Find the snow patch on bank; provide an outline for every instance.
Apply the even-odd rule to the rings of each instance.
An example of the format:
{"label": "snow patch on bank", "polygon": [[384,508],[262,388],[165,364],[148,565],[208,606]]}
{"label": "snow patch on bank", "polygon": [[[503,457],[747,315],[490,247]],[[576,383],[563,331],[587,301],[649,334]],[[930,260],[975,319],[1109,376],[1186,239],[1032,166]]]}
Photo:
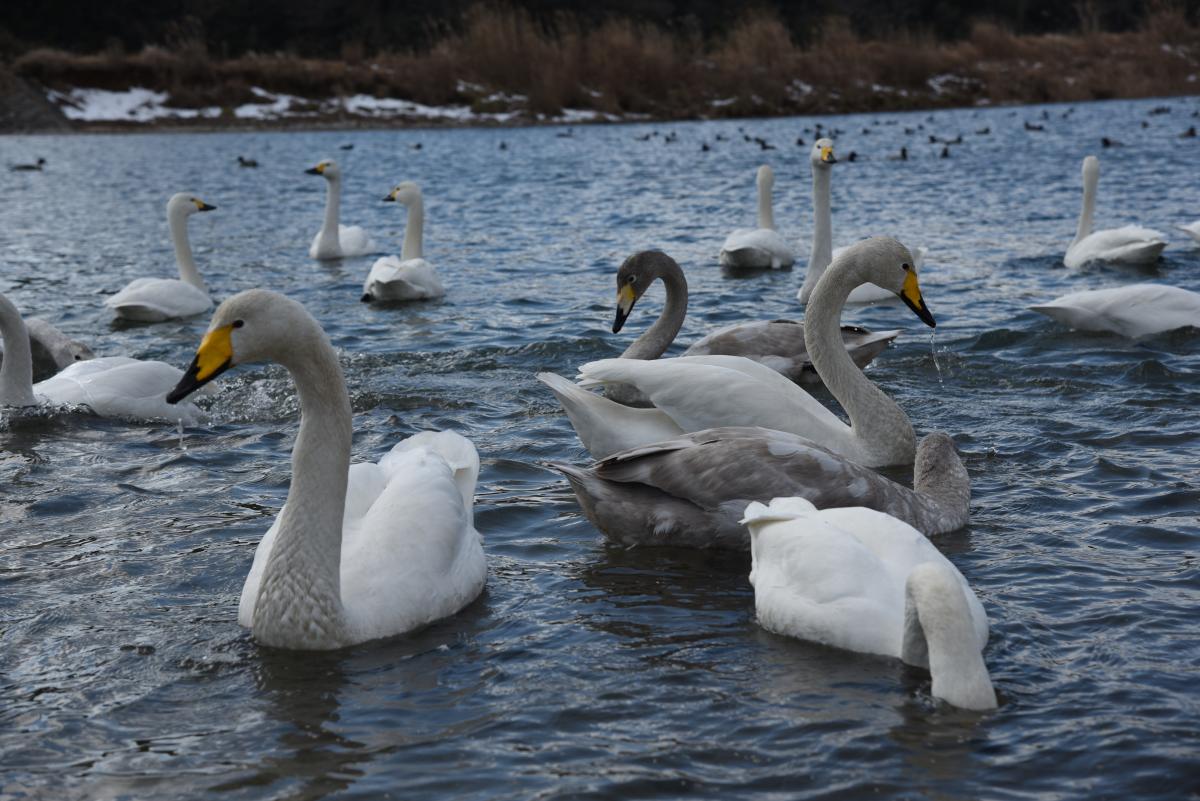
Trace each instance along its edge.
{"label": "snow patch on bank", "polygon": [[166,118],[186,119],[218,117],[222,111],[218,108],[190,109],[166,107],[167,93],[153,91],[139,86],[123,91],[75,88],[67,92],[50,91],[47,96],[51,102],[57,105],[68,119],[84,121],[127,121],[143,123]]}

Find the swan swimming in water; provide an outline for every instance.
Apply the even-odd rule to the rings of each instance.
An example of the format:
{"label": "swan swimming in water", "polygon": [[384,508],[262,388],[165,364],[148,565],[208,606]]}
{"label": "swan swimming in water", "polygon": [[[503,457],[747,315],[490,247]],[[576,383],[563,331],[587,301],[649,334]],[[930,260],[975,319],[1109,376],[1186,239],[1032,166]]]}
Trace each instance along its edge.
{"label": "swan swimming in water", "polygon": [[375,250],[374,242],[362,227],[341,225],[339,221],[342,177],[341,168],[334,160],[326,159],[306,171],[307,174],[320,175],[327,180],[327,195],[323,225],[313,240],[309,252],[311,258],[325,260],[365,255]]}
{"label": "swan swimming in water", "polygon": [[1064,264],[1069,268],[1077,268],[1094,261],[1136,266],[1145,266],[1158,260],[1166,244],[1165,235],[1155,230],[1136,225],[1128,225],[1117,229],[1092,230],[1100,168],[1098,159],[1092,154],[1083,159],[1082,170],[1084,191],[1082,207],[1075,236],[1064,257]]}
{"label": "swan swimming in water", "polygon": [[989,635],[986,613],[960,572],[918,530],[887,514],[860,506],[819,510],[804,498],[776,498],[768,504],[749,503],[743,521],[749,528],[757,620],[762,627],[775,633],[849,650],[895,657],[931,671],[932,695],[960,708],[985,711],[997,707],[994,689],[981,653]]}
{"label": "swan swimming in water", "polygon": [[176,368],[161,361],[146,361],[123,357],[103,357],[71,362],[66,368],[47,379],[33,384],[33,357],[28,331],[15,305],[0,293],[0,331],[5,345],[5,357],[0,367],[0,406],[31,407],[46,403],[62,406],[85,406],[98,416],[142,420],[179,420],[190,426],[204,419],[204,414],[192,403],[174,407],[165,402],[164,395],[184,374]]}
{"label": "swan swimming in water", "polygon": [[[686,317],[689,297],[686,276],[676,261],[662,251],[642,251],[627,258],[617,272],[617,309],[613,326],[614,334],[622,329],[637,302],[657,279],[663,281],[666,293],[666,302],[657,320],[622,353],[621,359],[657,359],[665,353],[676,337]],[[788,320],[737,322],[712,332],[690,346],[682,356],[728,355],[743,356],[765,365],[797,383],[811,385],[820,384],[820,378],[811,364],[805,343],[803,324]],[[898,335],[899,331],[872,332],[857,326],[841,326],[842,341],[855,363],[861,367],[869,363]],[[649,406],[649,400],[632,388],[617,383],[605,386],[605,396],[627,405]]]}
{"label": "swan swimming in water", "polygon": [[1118,287],[1069,293],[1044,304],[1035,305],[1030,308],[1076,330],[1113,333],[1135,339],[1189,326],[1200,328],[1200,293],[1168,285],[1154,284],[1134,284]]}
{"label": "swan swimming in water", "polygon": [[[848,293],[867,280],[890,288],[930,327],[936,325],[922,298],[910,251],[893,238],[875,237],[849,247],[822,277],[805,316],[804,335],[814,368],[851,419],[848,426],[805,391],[771,369],[749,359],[732,356],[697,356],[647,361],[627,358],[599,360],[580,367],[581,387],[555,374],[543,373],[537,376],[556,393],[585,447],[597,458],[675,438],[681,433],[722,426],[755,426],[798,434],[858,464],[871,467],[912,463],[916,441],[908,416],[855,365],[842,342],[839,320]],[[587,391],[584,387],[614,383],[629,384],[650,399],[653,409],[628,408]]]}
{"label": "swan swimming in water", "polygon": [[[807,303],[819,280],[829,266],[846,248],[832,249],[831,183],[832,165],[837,163],[833,140],[822,138],[815,142],[809,155],[813,178],[813,192],[814,226],[812,248],[803,283],[796,296],[802,305]],[[868,282],[855,288],[845,300],[850,304],[859,304],[888,302],[897,300],[896,294]],[[920,272],[925,254],[925,248],[917,248],[912,251],[914,272]]]}
{"label": "swan swimming in water", "polygon": [[444,296],[444,289],[432,265],[423,258],[423,232],[424,214],[422,192],[417,184],[407,181],[399,184],[385,197],[383,201],[403,203],[407,208],[407,218],[401,256],[386,256],[375,261],[364,284],[361,301],[401,301],[434,299]]}
{"label": "swan swimming in water", "polygon": [[171,239],[174,247],[180,279],[146,278],[134,279],[119,292],[105,301],[105,305],[113,311],[117,318],[143,322],[156,322],[193,316],[207,311],[213,305],[208,290],[197,269],[189,242],[187,227],[188,218],[195,213],[211,211],[217,208],[188,193],[177,193],[170,198],[166,206]]}
{"label": "swan swimming in water", "polygon": [[730,268],[755,269],[776,269],[792,267],[795,260],[794,252],[789,244],[775,229],[771,196],[774,179],[774,173],[768,165],[763,165],[758,169],[756,181],[758,196],[757,229],[739,229],[729,234],[720,251],[719,260],[722,266]]}
{"label": "swan swimming in water", "polygon": [[451,432],[422,432],[398,443],[377,463],[350,464],[352,437],[351,407],[338,357],[322,328],[299,303],[268,290],[249,290],[229,298],[218,307],[190,367],[166,399],[174,404],[236,365],[267,360],[283,365],[293,377],[302,415],[292,457],[292,478],[286,503],[258,546],[240,598],[238,620],[263,645],[300,650],[328,650],[407,632],[458,612],[481,593],[487,576],[481,539],[473,524],[473,496],[479,469],[478,453],[468,439]]}

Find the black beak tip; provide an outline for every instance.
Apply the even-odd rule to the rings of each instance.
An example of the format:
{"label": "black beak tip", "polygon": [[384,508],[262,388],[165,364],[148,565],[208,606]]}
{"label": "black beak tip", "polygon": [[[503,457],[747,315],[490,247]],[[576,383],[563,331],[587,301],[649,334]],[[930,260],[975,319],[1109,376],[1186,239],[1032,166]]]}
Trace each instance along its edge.
{"label": "black beak tip", "polygon": [[304,170],[305,174],[318,175],[321,173],[315,168],[311,168]]}
{"label": "black beak tip", "polygon": [[394,202],[395,200],[394,196],[389,195],[381,199],[385,202]]}
{"label": "black beak tip", "polygon": [[360,301],[364,303],[370,303],[373,299],[371,293],[365,293],[360,297]]}
{"label": "black beak tip", "polygon": [[217,206],[206,203],[203,203],[198,210],[203,211],[207,211],[216,210]]}

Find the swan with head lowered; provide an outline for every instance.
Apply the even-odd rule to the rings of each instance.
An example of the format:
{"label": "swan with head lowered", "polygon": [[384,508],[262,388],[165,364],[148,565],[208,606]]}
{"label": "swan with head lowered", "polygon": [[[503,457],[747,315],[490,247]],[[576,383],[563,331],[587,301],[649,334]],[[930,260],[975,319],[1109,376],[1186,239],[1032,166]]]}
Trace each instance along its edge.
{"label": "swan with head lowered", "polygon": [[1200,293],[1173,286],[1158,284],[1135,284],[1117,287],[1069,293],[1044,304],[1035,305],[1030,308],[1076,330],[1115,333],[1129,338],[1136,339],[1190,326],[1200,328]]}
{"label": "swan with head lowered", "polygon": [[1069,268],[1076,268],[1088,263],[1097,261],[1122,265],[1145,266],[1158,260],[1166,245],[1163,233],[1137,225],[1127,225],[1121,228],[1092,231],[1100,169],[1098,158],[1090,154],[1082,162],[1083,189],[1083,203],[1077,227],[1077,232],[1062,261]]}
{"label": "swan with head lowered", "polygon": [[94,352],[85,344],[72,339],[47,320],[35,317],[24,319],[30,345],[32,362],[32,379],[37,382],[50,377],[74,363],[95,358]]}
{"label": "swan with head lowered", "polygon": [[310,246],[309,254],[311,258],[322,260],[337,259],[364,255],[375,250],[374,242],[362,227],[343,225],[339,223],[342,173],[340,166],[333,159],[326,159],[306,171],[307,174],[320,175],[327,181],[327,194],[324,220],[322,226]]}
{"label": "swan with head lowered", "polygon": [[[830,264],[845,248],[832,249],[831,180],[833,165],[837,163],[833,140],[822,138],[816,141],[810,153],[810,162],[813,178],[814,229],[811,252],[803,284],[796,296],[801,304],[807,304],[818,282]],[[847,303],[854,304],[889,302],[897,299],[895,294],[870,282],[856,287],[847,298]],[[919,273],[922,266],[925,249],[918,248],[913,251],[913,269]]]}
{"label": "swan with head lowered", "polygon": [[163,396],[182,376],[182,371],[161,361],[146,361],[123,357],[89,358],[71,362],[61,371],[44,380],[33,383],[33,351],[28,331],[16,306],[0,293],[0,330],[4,343],[5,356],[0,367],[0,406],[31,407],[46,404],[61,406],[85,406],[99,416],[139,420],[178,420],[190,425],[204,420],[204,414],[192,403],[174,407],[166,403]]}
{"label": "swan with head lowered", "polygon": [[322,328],[300,304],[270,290],[246,290],[220,304],[190,366],[167,400],[175,403],[235,365],[271,360],[290,372],[299,397],[301,420],[292,455],[292,478],[286,503],[258,546],[241,595],[238,620],[263,645],[300,650],[333,649],[409,631],[458,612],[481,593],[487,576],[481,539],[473,524],[473,496],[479,469],[478,453],[468,439],[451,432],[422,432],[396,444],[378,463],[350,463],[352,438],[351,405],[337,355]]}
{"label": "swan with head lowered", "polygon": [[1189,236],[1196,244],[1200,244],[1200,219],[1187,225],[1181,225],[1175,226],[1181,231]]}
{"label": "swan with head lowered", "polygon": [[[662,281],[666,292],[666,302],[657,320],[622,353],[621,359],[657,359],[665,353],[682,327],[688,308],[688,285],[683,271],[676,261],[662,251],[642,251],[626,259],[617,272],[617,309],[613,327],[614,334],[622,329],[637,302],[657,279]],[[737,323],[715,330],[687,348],[683,356],[729,355],[749,358],[775,370],[796,383],[814,385],[821,381],[811,363],[805,343],[803,324],[788,319]],[[878,332],[855,326],[840,326],[842,341],[856,364],[865,368],[899,334],[897,330]],[[618,385],[606,386],[606,396],[621,403],[649,406],[649,401],[638,393]]]}
{"label": "swan with head lowered", "polygon": [[[843,344],[838,321],[846,298],[853,288],[868,281],[890,288],[929,326],[936,325],[922,298],[910,251],[893,238],[877,237],[848,247],[820,280],[804,319],[804,336],[813,367],[850,418],[849,426],[802,389],[762,363],[736,356],[697,356],[652,360],[620,358],[591,362],[580,367],[581,387],[549,372],[537,376],[554,390],[585,447],[596,458],[718,426],[757,426],[800,435],[858,464],[873,467],[912,463],[916,437],[906,414],[857,367]],[[628,384],[647,397],[654,408],[629,408],[587,391],[584,386]]]}
{"label": "swan with head lowered", "polygon": [[918,531],[902,521],[875,510],[858,507],[819,510],[804,498],[776,498],[766,505],[755,501],[746,508],[743,522],[748,524],[757,620],[762,627],[775,633],[859,652],[896,657],[909,664],[930,670],[933,696],[964,709],[985,710],[997,707],[994,689],[981,653],[989,635],[986,613],[960,572]]}
{"label": "swan with head lowered", "polygon": [[407,218],[401,256],[386,256],[375,261],[364,284],[361,301],[404,301],[434,299],[444,296],[444,289],[432,265],[423,258],[423,234],[424,214],[422,193],[417,184],[407,181],[399,184],[385,197],[384,201],[401,203],[407,207]]}
{"label": "swan with head lowered", "polygon": [[789,244],[775,229],[771,196],[774,180],[774,173],[768,165],[762,165],[758,170],[756,179],[758,198],[757,229],[737,229],[727,237],[719,254],[720,265],[736,269],[777,269],[791,267],[795,260],[794,252]]}
{"label": "swan with head lowered", "polygon": [[118,318],[142,322],[158,322],[170,319],[189,317],[205,312],[212,306],[212,301],[194,260],[188,236],[187,225],[188,218],[195,213],[210,211],[217,208],[188,193],[177,193],[170,198],[166,206],[168,223],[179,272],[179,279],[148,278],[134,279],[119,292],[105,301],[105,305],[113,311]]}

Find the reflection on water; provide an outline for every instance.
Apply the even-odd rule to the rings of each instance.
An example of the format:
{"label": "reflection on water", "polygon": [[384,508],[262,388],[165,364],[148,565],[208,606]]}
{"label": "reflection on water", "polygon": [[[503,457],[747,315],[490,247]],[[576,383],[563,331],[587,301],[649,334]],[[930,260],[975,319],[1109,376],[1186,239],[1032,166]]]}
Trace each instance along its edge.
{"label": "reflection on water", "polygon": [[[207,325],[206,317],[153,325],[113,324],[101,301],[130,279],[173,270],[161,205],[174,190],[196,191],[219,208],[190,227],[199,268],[216,298],[261,285],[305,302],[339,349],[355,415],[354,458],[377,460],[400,436],[446,427],[471,437],[483,460],[475,517],[490,561],[487,593],[461,615],[410,636],[319,655],[259,649],[236,624],[237,600],[256,545],[286,497],[299,406],[282,368],[247,364],[219,379],[208,421],[181,433],[174,426],[4,414],[0,424],[0,798],[663,798],[1068,797],[1173,798],[1195,772],[1197,583],[1200,339],[1193,329],[1138,342],[1066,331],[1025,307],[1076,289],[1156,279],[1200,290],[1200,249],[1177,240],[1152,272],[1060,266],[1079,211],[1079,160],[1103,134],[1140,144],[1104,154],[1097,225],[1168,225],[1195,219],[1197,144],[1170,126],[1200,105],[1189,98],[1170,115],[1146,116],[1156,101],[1078,106],[1070,124],[1029,135],[1014,108],[826,119],[861,158],[834,168],[834,244],[881,232],[929,249],[921,287],[939,322],[935,345],[900,304],[847,310],[845,322],[905,330],[869,371],[910,415],[919,434],[940,428],[954,435],[973,480],[971,527],[936,542],[974,586],[992,621],[986,657],[1002,706],[986,716],[959,712],[931,701],[928,673],[890,660],[772,636],[756,627],[747,556],[605,546],[549,462],[587,459],[567,420],[533,374],[619,354],[662,308],[662,288],[652,288],[620,335],[611,334],[613,271],[634,249],[664,247],[688,271],[690,310],[673,353],[719,326],[746,319],[796,319],[801,268],[732,277],[715,264],[725,234],[754,220],[743,188],[765,156],[776,170],[775,205],[780,231],[804,254],[811,228],[807,150],[742,148],[738,125],[782,143],[814,120],[678,123],[678,145],[636,141],[650,126],[593,126],[560,140],[552,129],[258,133],[4,138],[3,147],[53,154],[49,173],[13,176],[0,211],[0,288],[28,315],[42,315],[101,355],[129,355],[187,365]],[[426,253],[448,289],[444,301],[386,307],[357,301],[372,258],[316,263],[305,256],[321,218],[325,188],[299,172],[346,140],[344,223],[364,225],[386,252],[398,253],[405,219],[377,199],[403,177],[421,182],[427,206]],[[965,142],[945,161],[902,134],[916,125]],[[213,169],[240,154],[258,158],[259,170]],[[885,159],[907,142],[909,162]]]}

